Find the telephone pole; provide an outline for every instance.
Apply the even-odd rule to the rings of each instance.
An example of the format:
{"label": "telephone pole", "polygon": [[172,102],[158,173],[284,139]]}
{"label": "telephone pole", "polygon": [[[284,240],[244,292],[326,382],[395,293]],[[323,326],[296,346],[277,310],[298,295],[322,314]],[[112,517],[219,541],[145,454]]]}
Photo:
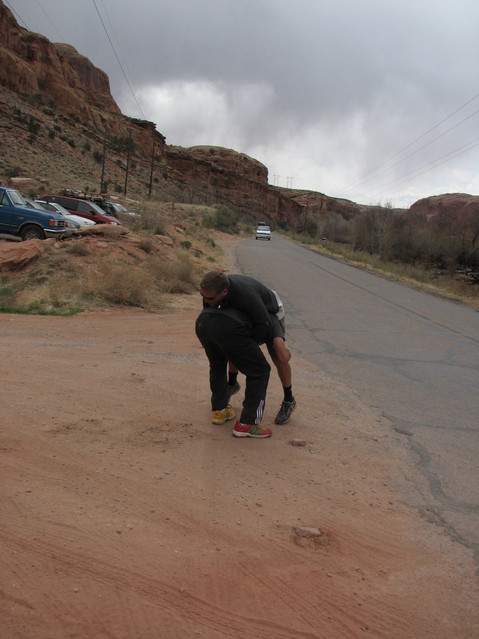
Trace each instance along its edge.
{"label": "telephone pole", "polygon": [[105,167],[106,145],[106,132],[105,130],[104,137],[103,147],[102,164],[101,182],[100,187],[100,196],[103,192],[104,177]]}
{"label": "telephone pole", "polygon": [[151,199],[152,186],[153,174],[154,161],[155,147],[155,138],[153,138],[153,143],[151,160],[150,175],[148,198],[149,199]]}
{"label": "telephone pole", "polygon": [[129,131],[129,135],[127,151],[127,156],[126,171],[125,175],[124,192],[124,196],[126,196],[127,192],[127,187],[129,170],[130,158],[131,137],[131,131]]}

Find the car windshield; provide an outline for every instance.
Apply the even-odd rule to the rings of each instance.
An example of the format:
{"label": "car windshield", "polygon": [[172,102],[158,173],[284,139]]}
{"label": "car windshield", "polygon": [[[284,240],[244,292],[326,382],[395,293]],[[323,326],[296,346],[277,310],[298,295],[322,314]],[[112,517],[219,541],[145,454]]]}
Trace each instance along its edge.
{"label": "car windshield", "polygon": [[25,200],[22,196],[18,191],[13,189],[8,191],[8,194],[12,202],[15,206],[27,206],[27,204]]}
{"label": "car windshield", "polygon": [[112,203],[115,209],[120,212],[127,212],[127,209],[122,205],[118,203]]}
{"label": "car windshield", "polygon": [[32,204],[35,204],[36,207],[39,206],[46,210],[53,212],[56,212],[56,208],[52,205],[49,203],[45,201],[36,201]]}
{"label": "car windshield", "polygon": [[103,216],[105,215],[105,211],[93,202],[91,202],[89,201],[88,203],[95,212]]}
{"label": "car windshield", "polygon": [[52,204],[52,205],[57,212],[64,216],[72,216],[73,214],[62,206],[56,203],[54,204]]}

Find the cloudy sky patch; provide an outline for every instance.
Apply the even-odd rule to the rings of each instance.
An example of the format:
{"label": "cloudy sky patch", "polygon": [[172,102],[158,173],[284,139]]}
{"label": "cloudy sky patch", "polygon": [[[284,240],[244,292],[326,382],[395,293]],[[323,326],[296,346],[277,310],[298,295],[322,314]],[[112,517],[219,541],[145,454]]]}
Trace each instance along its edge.
{"label": "cloudy sky patch", "polygon": [[444,192],[478,192],[479,156],[479,90],[477,82],[479,7],[477,0],[208,0],[139,0],[135,3],[121,3],[116,0],[5,0],[20,24],[53,40],[67,42],[109,75],[113,96],[125,115],[151,119],[170,145],[193,146],[199,144],[225,146],[255,157],[268,167],[270,183],[286,187],[310,189],[364,203],[390,202],[395,206],[408,206],[419,198]]}

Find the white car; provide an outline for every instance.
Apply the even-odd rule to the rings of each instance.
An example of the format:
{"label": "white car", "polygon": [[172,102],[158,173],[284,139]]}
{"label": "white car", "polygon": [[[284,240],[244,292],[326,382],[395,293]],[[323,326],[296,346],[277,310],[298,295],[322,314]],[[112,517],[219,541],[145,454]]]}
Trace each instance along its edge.
{"label": "white car", "polygon": [[271,240],[271,231],[269,226],[267,225],[258,225],[257,229],[256,230],[256,240],[261,239],[267,240]]}
{"label": "white car", "polygon": [[43,200],[34,200],[38,203],[45,209],[50,211],[54,211],[59,213],[69,220],[78,224],[80,228],[84,228],[89,227],[95,225],[95,221],[75,215],[59,204],[55,202],[47,202]]}

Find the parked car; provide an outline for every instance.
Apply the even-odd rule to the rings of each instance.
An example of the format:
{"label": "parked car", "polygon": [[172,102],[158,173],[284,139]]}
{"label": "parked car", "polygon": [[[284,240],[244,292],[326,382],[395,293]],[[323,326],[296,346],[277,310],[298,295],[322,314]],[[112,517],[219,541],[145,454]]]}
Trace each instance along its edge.
{"label": "parked car", "polygon": [[80,216],[72,214],[72,213],[59,204],[55,202],[49,202],[42,200],[35,200],[35,202],[43,206],[46,210],[55,211],[59,213],[64,216],[67,220],[72,222],[79,228],[83,228],[90,227],[95,225],[94,221]]}
{"label": "parked car", "polygon": [[31,208],[18,190],[0,186],[0,233],[3,233],[19,237],[23,240],[35,239],[56,238],[61,239],[71,234],[65,224],[65,219],[57,213]]}
{"label": "parked car", "polygon": [[98,224],[108,224],[121,225],[120,221],[109,215],[93,202],[86,199],[53,194],[42,195],[40,199],[49,202],[56,202],[74,214],[93,221]]}
{"label": "parked car", "polygon": [[[50,208],[50,204],[46,202],[41,203],[40,201],[34,200],[34,201],[26,199],[27,205],[31,208],[42,211],[49,211],[56,212],[62,214],[61,212],[57,211],[54,207]],[[80,228],[79,224],[63,216],[65,219],[65,225],[67,229],[71,230],[72,233]]]}
{"label": "parked car", "polygon": [[260,224],[257,226],[256,233],[256,240],[260,239],[271,240],[271,231],[269,226],[264,224]]}
{"label": "parked car", "polygon": [[96,204],[102,208],[106,213],[112,216],[117,217],[123,215],[131,217],[137,217],[139,216],[136,212],[126,209],[122,204],[98,198],[93,200]]}

